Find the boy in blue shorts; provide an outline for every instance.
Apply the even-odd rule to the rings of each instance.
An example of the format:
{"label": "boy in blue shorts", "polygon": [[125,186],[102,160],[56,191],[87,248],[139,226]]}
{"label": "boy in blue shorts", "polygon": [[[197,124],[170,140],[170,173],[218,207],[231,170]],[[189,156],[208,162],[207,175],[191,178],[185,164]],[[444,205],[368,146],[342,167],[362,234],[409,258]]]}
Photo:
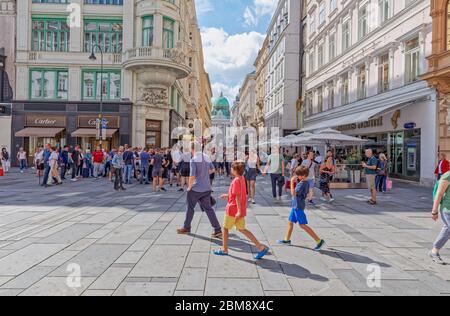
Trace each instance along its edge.
{"label": "boy in blue shorts", "polygon": [[320,251],[325,245],[325,241],[317,236],[313,229],[309,227],[307,217],[305,213],[306,201],[310,188],[308,182],[309,168],[302,166],[296,169],[294,175],[291,180],[292,209],[289,219],[288,231],[284,240],[279,240],[278,243],[284,245],[291,245],[291,238],[295,224],[298,224],[316,243],[315,251]]}

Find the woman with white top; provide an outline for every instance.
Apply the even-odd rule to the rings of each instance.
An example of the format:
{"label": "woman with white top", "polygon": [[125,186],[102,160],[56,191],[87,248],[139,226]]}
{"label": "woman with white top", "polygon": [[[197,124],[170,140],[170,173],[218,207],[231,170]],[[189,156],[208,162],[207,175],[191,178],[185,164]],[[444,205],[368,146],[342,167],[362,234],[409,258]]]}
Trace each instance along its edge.
{"label": "woman with white top", "polygon": [[36,174],[38,177],[43,176],[44,164],[44,150],[42,147],[38,147],[35,153],[34,158],[34,162],[36,170]]}
{"label": "woman with white top", "polygon": [[249,197],[249,202],[253,203],[251,204],[256,204],[255,200],[256,192],[256,185],[257,175],[258,171],[260,168],[259,158],[257,152],[253,148],[246,157],[246,173],[247,189]]}
{"label": "woman with white top", "polygon": [[[62,182],[58,170],[59,163],[58,165],[59,157],[59,153],[57,152],[55,147],[51,147],[50,150],[50,156],[49,161],[51,178],[53,179],[53,184],[59,185],[63,183]],[[47,187],[47,184],[45,184],[44,187]]]}
{"label": "woman with white top", "polygon": [[183,152],[180,159],[179,164],[178,164],[180,169],[179,169],[181,177],[180,186],[182,187],[177,191],[182,192],[184,192],[184,188],[188,188],[190,173],[190,164],[192,157],[191,153],[187,153]]}
{"label": "woman with white top", "polygon": [[24,149],[23,147],[20,147],[18,154],[17,152],[17,157],[19,164],[20,168],[20,172],[23,173],[24,173],[24,171],[27,167],[27,153]]}

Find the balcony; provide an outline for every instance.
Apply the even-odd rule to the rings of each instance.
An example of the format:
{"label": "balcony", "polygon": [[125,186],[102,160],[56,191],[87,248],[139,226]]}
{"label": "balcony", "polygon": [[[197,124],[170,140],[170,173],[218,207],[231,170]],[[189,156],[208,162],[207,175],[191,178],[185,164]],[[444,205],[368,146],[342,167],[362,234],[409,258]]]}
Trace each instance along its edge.
{"label": "balcony", "polygon": [[166,86],[171,86],[178,79],[186,78],[191,73],[191,69],[186,62],[186,56],[182,49],[178,47],[170,49],[166,49],[159,47],[139,47],[128,50],[123,54],[122,61],[122,65],[124,69],[134,71],[138,73],[139,79],[144,85],[160,84]]}

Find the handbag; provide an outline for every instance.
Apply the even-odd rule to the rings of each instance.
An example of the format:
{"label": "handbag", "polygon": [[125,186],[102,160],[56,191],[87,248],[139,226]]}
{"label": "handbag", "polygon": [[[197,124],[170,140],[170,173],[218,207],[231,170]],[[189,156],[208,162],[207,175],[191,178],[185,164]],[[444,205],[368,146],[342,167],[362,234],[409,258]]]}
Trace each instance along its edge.
{"label": "handbag", "polygon": [[284,176],[280,176],[277,180],[277,184],[280,186],[284,186],[285,184],[285,178]]}
{"label": "handbag", "polygon": [[211,196],[210,201],[211,199],[211,206],[214,207],[217,203],[218,202],[214,199],[215,198]]}
{"label": "handbag", "polygon": [[392,180],[387,180],[386,183],[386,187],[388,191],[389,189],[389,191],[393,189],[393,184]]}

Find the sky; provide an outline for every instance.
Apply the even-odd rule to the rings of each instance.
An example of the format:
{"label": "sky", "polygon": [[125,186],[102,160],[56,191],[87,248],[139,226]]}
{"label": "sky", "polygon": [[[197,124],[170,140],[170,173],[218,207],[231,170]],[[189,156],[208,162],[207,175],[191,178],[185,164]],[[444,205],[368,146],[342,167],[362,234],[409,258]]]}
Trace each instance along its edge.
{"label": "sky", "polygon": [[279,0],[196,0],[197,13],[202,36],[206,70],[210,76],[214,97],[218,98],[222,91],[232,104],[247,74],[254,71],[254,61],[263,42],[272,15]]}

